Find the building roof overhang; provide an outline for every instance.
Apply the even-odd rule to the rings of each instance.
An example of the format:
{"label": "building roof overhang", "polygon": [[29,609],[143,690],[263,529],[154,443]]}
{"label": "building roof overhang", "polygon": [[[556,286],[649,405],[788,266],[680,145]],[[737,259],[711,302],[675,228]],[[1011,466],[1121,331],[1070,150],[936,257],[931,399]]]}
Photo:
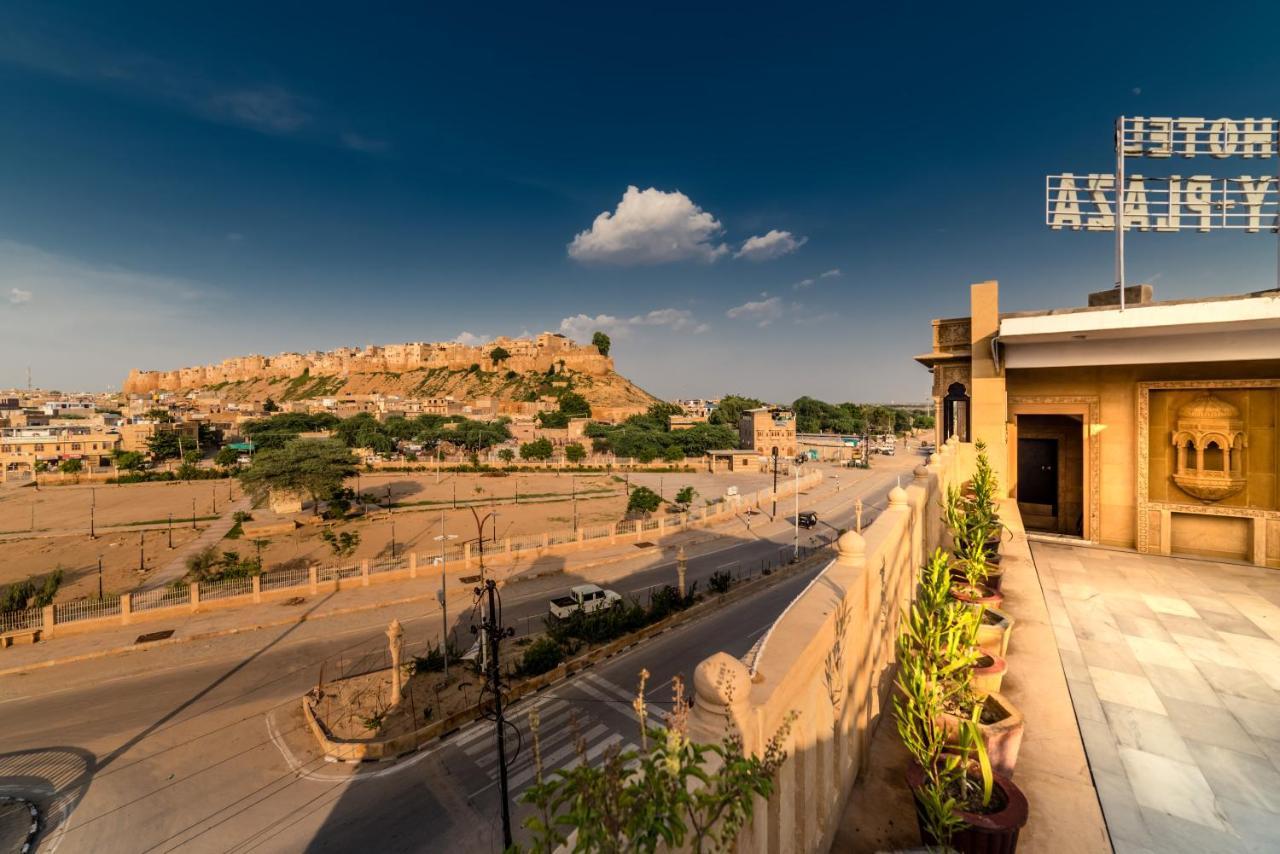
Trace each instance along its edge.
{"label": "building roof overhang", "polygon": [[1146,364],[1280,359],[1280,289],[1228,298],[1176,301],[1134,306],[1121,311],[1116,307],[1077,311],[1006,315],[1001,318],[998,338],[1005,368],[1027,368],[1122,364]]}

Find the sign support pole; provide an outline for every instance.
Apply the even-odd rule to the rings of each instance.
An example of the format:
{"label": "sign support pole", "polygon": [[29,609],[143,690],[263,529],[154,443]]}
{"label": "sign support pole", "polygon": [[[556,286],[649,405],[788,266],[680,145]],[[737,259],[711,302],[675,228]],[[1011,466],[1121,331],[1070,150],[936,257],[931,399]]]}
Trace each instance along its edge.
{"label": "sign support pole", "polygon": [[1117,118],[1115,129],[1116,161],[1115,182],[1116,186],[1115,205],[1115,235],[1116,245],[1115,274],[1116,284],[1120,292],[1120,310],[1125,311],[1126,294],[1124,246],[1124,186],[1125,182],[1124,161],[1124,117]]}

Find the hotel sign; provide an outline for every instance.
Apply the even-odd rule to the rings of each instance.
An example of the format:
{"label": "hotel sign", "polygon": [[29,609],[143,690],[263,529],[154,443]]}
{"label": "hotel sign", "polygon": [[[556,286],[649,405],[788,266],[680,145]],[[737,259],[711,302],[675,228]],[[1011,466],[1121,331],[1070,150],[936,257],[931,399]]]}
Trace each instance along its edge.
{"label": "hotel sign", "polygon": [[[1156,177],[1124,173],[1124,159],[1139,157],[1162,159],[1199,157],[1261,159],[1274,158],[1280,150],[1280,122],[1271,118],[1230,119],[1123,117],[1116,124],[1117,171],[1113,174],[1057,173],[1046,178],[1046,224],[1057,230],[1111,231],[1130,230],[1161,232],[1231,230],[1276,232],[1280,219],[1280,178],[1275,175],[1242,175],[1232,178],[1218,178],[1203,174]],[[1124,192],[1117,198],[1117,175]],[[1120,230],[1117,226],[1117,202],[1120,208]]]}

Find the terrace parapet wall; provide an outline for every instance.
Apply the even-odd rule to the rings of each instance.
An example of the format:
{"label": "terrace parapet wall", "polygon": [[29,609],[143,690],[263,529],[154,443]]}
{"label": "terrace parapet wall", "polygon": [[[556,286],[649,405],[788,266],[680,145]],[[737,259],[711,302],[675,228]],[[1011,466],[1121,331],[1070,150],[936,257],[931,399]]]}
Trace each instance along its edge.
{"label": "terrace parapet wall", "polygon": [[910,607],[924,555],[941,544],[945,533],[940,517],[940,501],[949,484],[961,482],[973,474],[974,447],[951,441],[916,471],[911,484],[891,490],[888,509],[860,534],[848,531],[838,539],[837,556],[788,607],[744,662],[721,653],[703,661],[694,673],[695,702],[688,733],[696,742],[720,742],[728,722],[742,734],[745,750],[762,755],[770,738],[781,729],[789,716],[796,716],[785,745],[788,755],[769,801],[757,800],[754,816],[737,841],[736,851],[818,852],[830,849],[845,802],[869,760],[871,736],[889,708],[889,695],[895,672],[894,645],[902,613]]}

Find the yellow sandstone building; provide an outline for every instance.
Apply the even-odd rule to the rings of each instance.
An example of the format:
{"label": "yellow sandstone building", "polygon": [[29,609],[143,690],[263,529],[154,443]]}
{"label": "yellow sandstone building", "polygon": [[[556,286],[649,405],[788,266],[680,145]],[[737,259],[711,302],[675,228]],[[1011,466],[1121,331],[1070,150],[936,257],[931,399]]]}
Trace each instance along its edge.
{"label": "yellow sandstone building", "polygon": [[1091,295],[1087,307],[1001,314],[996,281],[972,285],[970,317],[933,320],[933,350],[916,358],[932,371],[938,441],[957,435],[962,441],[985,440],[1028,529],[1156,554],[1193,555],[1280,567],[1280,290],[1196,300],[1154,301],[1149,284],[1126,289],[1126,309],[1120,310],[1116,289]]}

